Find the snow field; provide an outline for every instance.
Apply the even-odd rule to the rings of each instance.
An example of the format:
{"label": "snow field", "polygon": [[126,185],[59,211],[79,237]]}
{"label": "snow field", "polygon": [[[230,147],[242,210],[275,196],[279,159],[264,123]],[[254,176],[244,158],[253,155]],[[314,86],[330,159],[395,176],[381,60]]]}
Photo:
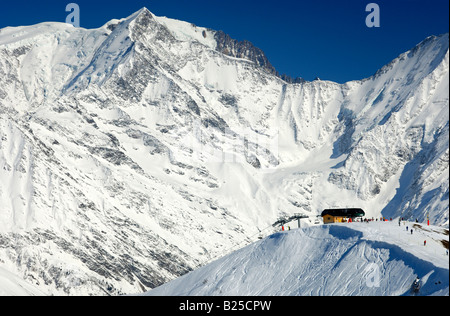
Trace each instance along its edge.
{"label": "snow field", "polygon": [[[449,258],[441,242],[442,238],[448,240],[448,231],[434,225],[415,229],[412,236],[405,228],[408,223],[399,227],[397,222],[392,222],[347,223],[317,226],[276,233],[260,241],[254,243],[227,256],[149,292],[145,295],[190,295],[194,296],[215,295],[221,296],[234,295],[242,296],[265,295],[271,296],[312,295],[326,296],[331,295],[411,295],[410,287],[417,275],[423,283],[420,295],[448,295],[449,290],[448,273]],[[427,246],[419,244],[427,238]]]}

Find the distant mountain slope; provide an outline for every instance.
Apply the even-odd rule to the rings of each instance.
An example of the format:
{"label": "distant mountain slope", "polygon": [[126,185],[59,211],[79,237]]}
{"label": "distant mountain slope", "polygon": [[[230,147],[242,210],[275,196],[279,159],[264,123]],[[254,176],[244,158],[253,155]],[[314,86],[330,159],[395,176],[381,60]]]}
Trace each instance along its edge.
{"label": "distant mountain slope", "polygon": [[20,277],[12,274],[6,270],[0,267],[0,296],[41,296],[45,294],[40,291],[37,287],[32,285],[25,281]]}
{"label": "distant mountain slope", "polygon": [[0,249],[1,267],[35,285],[46,294],[111,294],[134,293],[156,287],[183,274],[264,232],[281,216],[301,213],[315,218],[323,209],[333,207],[362,207],[369,217],[404,217],[448,227],[448,116],[448,34],[428,38],[384,67],[371,77],[342,84],[319,80],[292,84],[275,75],[261,52],[248,43],[240,43],[227,38],[218,41],[217,32],[180,21],[155,16],[145,8],[126,18],[112,21],[97,29],[87,30],[58,23],[0,29]]}
{"label": "distant mountain slope", "polygon": [[[448,240],[448,230],[433,226],[421,226],[408,223],[398,226],[397,222],[374,222],[368,223],[334,224],[276,233],[169,283],[150,291],[145,295],[186,296],[295,296],[299,295],[328,296],[351,296],[372,295],[387,296],[410,295],[449,295],[449,258],[440,240]],[[422,287],[418,293],[411,292],[411,285],[418,276],[421,280]],[[407,224],[415,230],[413,234],[405,230]],[[427,240],[427,245],[423,246],[423,240]]]}

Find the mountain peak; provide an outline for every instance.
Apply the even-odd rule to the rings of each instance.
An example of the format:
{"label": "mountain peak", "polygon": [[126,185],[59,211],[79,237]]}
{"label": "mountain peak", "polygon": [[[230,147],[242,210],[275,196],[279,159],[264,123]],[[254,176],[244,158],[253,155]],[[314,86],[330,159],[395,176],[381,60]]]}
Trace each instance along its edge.
{"label": "mountain peak", "polygon": [[239,58],[249,60],[269,73],[274,75],[289,83],[296,83],[305,81],[301,78],[292,78],[286,75],[280,75],[273,65],[272,65],[262,49],[258,48],[251,42],[247,40],[240,41],[232,38],[226,33],[220,30],[218,31],[203,27],[197,26],[191,23],[165,17],[158,17],[153,14],[145,7],[131,15],[125,20],[132,21],[138,25],[143,33],[152,20],[156,20],[159,24],[163,26],[177,39],[183,41],[193,41],[201,43],[219,52],[231,57]]}
{"label": "mountain peak", "polygon": [[428,73],[432,72],[441,62],[445,57],[449,49],[449,38],[448,33],[437,36],[433,35],[426,38],[408,51],[403,53],[377,71],[372,78],[376,78],[386,73],[396,67],[399,69],[394,73],[409,73],[415,69],[419,68]]}
{"label": "mountain peak", "polygon": [[142,8],[131,15],[126,19],[128,20],[133,20],[144,17],[153,17],[152,13],[145,7]]}

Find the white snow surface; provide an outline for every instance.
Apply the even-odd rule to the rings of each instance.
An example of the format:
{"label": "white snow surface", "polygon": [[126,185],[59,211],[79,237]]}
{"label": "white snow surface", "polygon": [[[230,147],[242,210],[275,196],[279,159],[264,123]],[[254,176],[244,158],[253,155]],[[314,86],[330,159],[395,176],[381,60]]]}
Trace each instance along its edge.
{"label": "white snow surface", "polygon": [[[399,226],[395,220],[390,222],[360,222],[332,224],[278,232],[162,286],[150,291],[145,294],[151,296],[301,296],[354,296],[449,295],[449,258],[441,240],[448,240],[448,231],[440,227],[404,222]],[[422,281],[421,290],[417,293],[412,292],[411,284],[418,277]],[[424,240],[428,241],[424,247]],[[413,234],[409,233],[412,227]]]}
{"label": "white snow surface", "polygon": [[449,74],[448,34],[431,36],[378,71],[373,77],[341,84],[319,80],[291,85],[245,59],[231,57],[215,50],[213,31],[184,22],[156,17],[145,8],[126,18],[112,20],[100,28],[89,30],[58,23],[0,29],[0,266],[3,278],[11,281],[20,278],[46,295],[112,295],[143,292],[175,279],[200,265],[254,240],[254,235],[271,233],[268,229],[279,217],[302,213],[311,217],[304,225],[312,225],[323,209],[333,207],[361,207],[368,217],[403,217],[424,223],[428,216],[432,225],[449,227],[449,107],[448,96]]}
{"label": "white snow surface", "polygon": [[11,273],[4,268],[0,267],[0,296],[42,296],[45,294],[35,286],[25,281],[20,277]]}

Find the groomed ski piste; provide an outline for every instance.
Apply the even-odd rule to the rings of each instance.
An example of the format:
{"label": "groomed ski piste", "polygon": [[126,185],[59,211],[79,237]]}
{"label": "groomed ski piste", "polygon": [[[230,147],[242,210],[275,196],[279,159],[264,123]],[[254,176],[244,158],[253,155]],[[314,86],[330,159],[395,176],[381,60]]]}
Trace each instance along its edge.
{"label": "groomed ski piste", "polygon": [[[449,258],[447,250],[449,237],[447,228],[412,222],[382,221],[343,223],[330,224],[278,232],[245,247],[162,286],[144,294],[152,296],[338,296],[434,296],[449,295]],[[419,291],[415,292],[412,286],[416,278],[420,279],[421,286]]]}

